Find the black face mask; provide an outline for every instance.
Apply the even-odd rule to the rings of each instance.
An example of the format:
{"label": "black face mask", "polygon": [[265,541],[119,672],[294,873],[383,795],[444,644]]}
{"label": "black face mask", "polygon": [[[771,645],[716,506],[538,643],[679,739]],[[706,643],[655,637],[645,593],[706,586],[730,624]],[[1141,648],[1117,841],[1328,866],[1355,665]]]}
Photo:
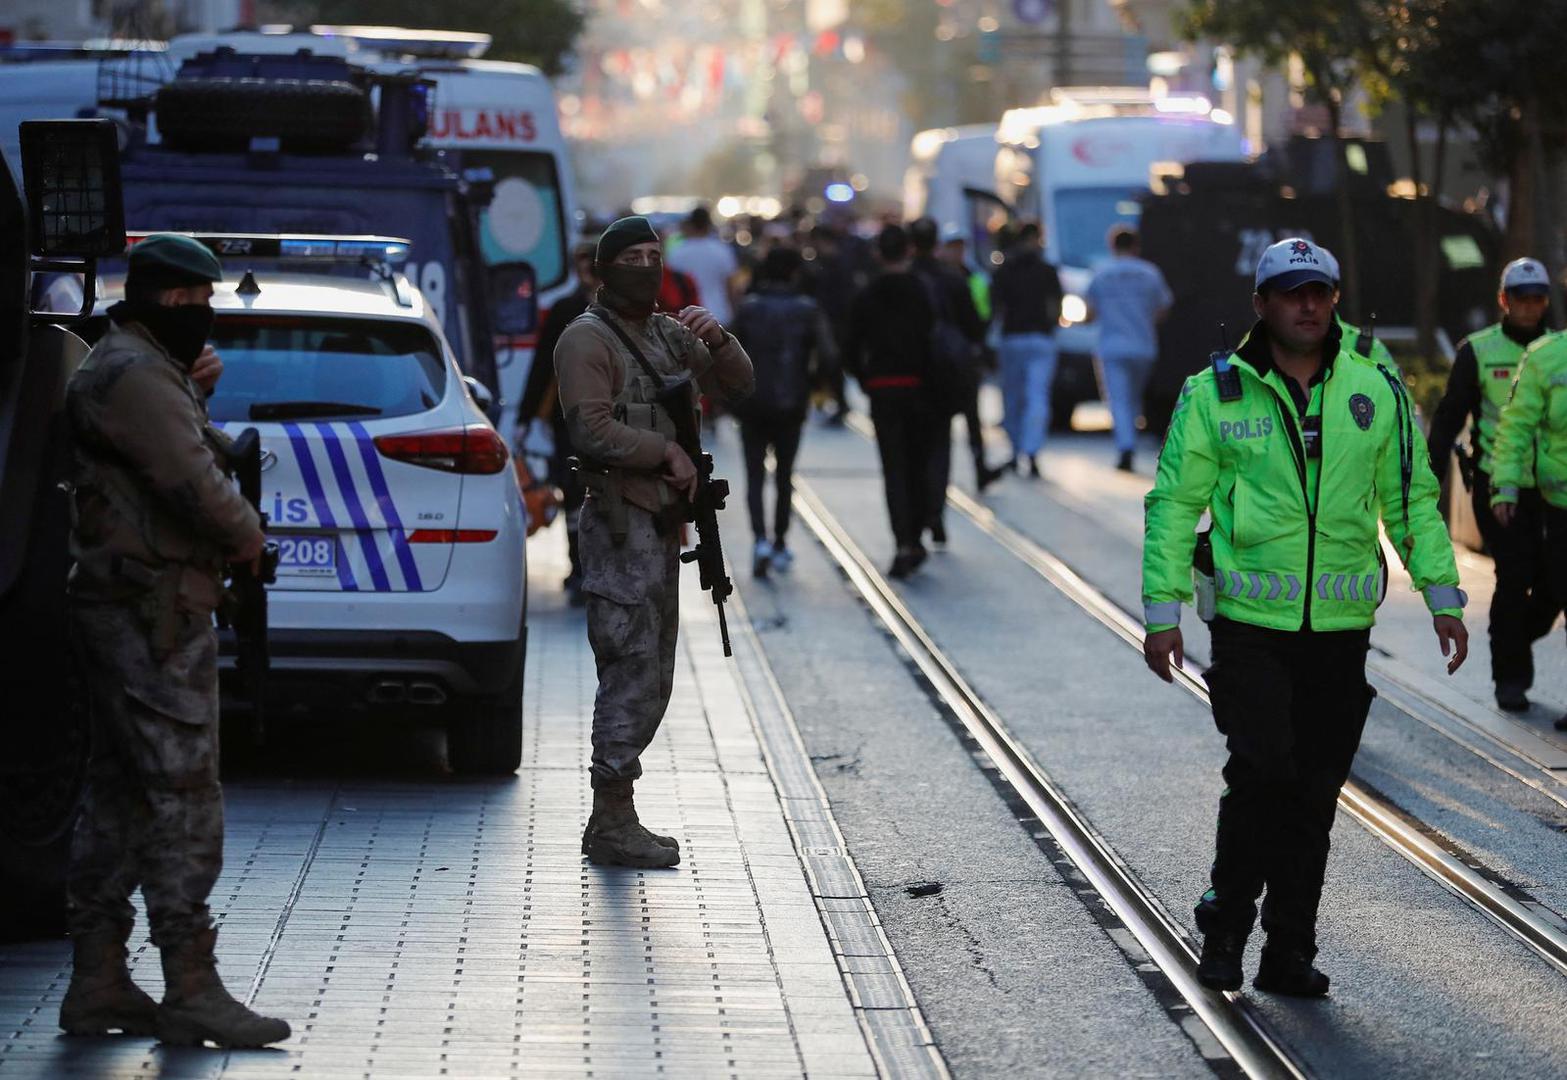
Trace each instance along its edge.
{"label": "black face mask", "polygon": [[198,358],[209,339],[214,319],[214,310],[207,303],[166,306],[150,302],[126,302],[109,310],[110,317],[120,322],[133,321],[143,325],[175,360],[189,367]]}
{"label": "black face mask", "polygon": [[635,266],[611,264],[600,268],[600,277],[608,294],[607,303],[617,313],[633,317],[644,318],[652,314],[662,280],[663,270],[661,266]]}

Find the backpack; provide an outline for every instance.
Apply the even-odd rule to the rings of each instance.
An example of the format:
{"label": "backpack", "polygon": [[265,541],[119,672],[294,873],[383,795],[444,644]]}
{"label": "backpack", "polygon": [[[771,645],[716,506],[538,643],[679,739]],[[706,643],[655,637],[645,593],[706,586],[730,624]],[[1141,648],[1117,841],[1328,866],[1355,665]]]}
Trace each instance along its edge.
{"label": "backpack", "polygon": [[935,317],[930,335],[927,370],[925,379],[927,394],[935,405],[952,413],[959,411],[964,400],[977,387],[979,376],[976,350],[952,317],[950,302],[940,287],[941,283],[934,275],[915,273],[931,303]]}

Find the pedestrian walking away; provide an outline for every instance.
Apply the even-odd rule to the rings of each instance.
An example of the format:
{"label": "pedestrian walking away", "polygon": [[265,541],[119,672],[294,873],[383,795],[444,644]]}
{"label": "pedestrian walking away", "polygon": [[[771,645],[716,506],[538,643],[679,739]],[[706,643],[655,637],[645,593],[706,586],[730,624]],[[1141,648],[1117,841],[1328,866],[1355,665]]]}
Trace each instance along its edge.
{"label": "pedestrian walking away", "polygon": [[716,234],[710,211],[703,205],[692,210],[682,227],[682,239],[671,247],[668,259],[669,268],[687,276],[694,282],[703,304],[723,326],[731,321],[735,279],[741,267],[733,248]]}
{"label": "pedestrian walking away", "polygon": [[[1461,619],[1464,599],[1423,441],[1416,438],[1411,405],[1399,377],[1348,349],[1335,319],[1333,278],[1315,245],[1293,237],[1266,248],[1254,274],[1256,324],[1233,355],[1216,355],[1209,368],[1185,381],[1146,504],[1143,576],[1146,662],[1166,682],[1182,659],[1181,604],[1195,600],[1199,616],[1212,622],[1212,666],[1205,672],[1216,728],[1228,738],[1210,887],[1195,906],[1203,944],[1197,979],[1212,990],[1240,989],[1244,948],[1265,892],[1260,918],[1267,937],[1254,983],[1258,990],[1306,997],[1327,994],[1330,979],[1315,967],[1317,921],[1337,797],[1350,771],[1374,694],[1364,678],[1370,631],[1389,581],[1380,555],[1379,522],[1425,600],[1449,675],[1467,658],[1467,633]],[[1200,538],[1194,530],[1205,511],[1213,524]]]}
{"label": "pedestrian walking away", "polygon": [[[1491,501],[1494,521],[1516,543],[1525,528],[1538,539],[1544,568],[1537,562],[1526,617],[1536,620],[1524,630],[1542,637],[1567,602],[1567,333],[1559,331],[1540,336],[1525,349],[1517,365],[1510,397],[1501,412],[1492,447]],[[1530,521],[1525,496],[1532,485],[1536,492],[1533,511],[1539,521]],[[1527,651],[1527,637],[1515,634],[1513,643]],[[1557,730],[1567,730],[1567,715],[1556,719]],[[1529,270],[1531,280],[1543,275],[1543,268]]]}
{"label": "pedestrian walking away", "polygon": [[579,286],[572,293],[557,300],[548,313],[540,329],[528,381],[518,407],[517,430],[521,439],[534,421],[547,424],[551,435],[550,480],[561,489],[568,543],[569,573],[563,584],[572,607],[584,603],[579,537],[580,513],[586,492],[581,480],[569,466],[572,450],[564,416],[559,406],[558,384],[553,361],[554,350],[566,328],[588,308],[599,284],[593,273],[596,244],[582,243],[572,253]]}
{"label": "pedestrian walking away", "polygon": [[1026,468],[1031,476],[1040,476],[1039,456],[1043,449],[1050,416],[1050,396],[1057,358],[1055,336],[1063,294],[1056,268],[1044,260],[1042,231],[1036,222],[1025,222],[1018,231],[1017,240],[994,277],[991,296],[994,309],[1001,322],[1000,361],[1004,410],[1003,427],[1011,444],[1012,466],[1016,471]]}
{"label": "pedestrian walking away", "polygon": [[944,430],[938,434],[940,446],[927,503],[930,515],[926,523],[933,545],[943,547],[947,540],[944,520],[945,494],[950,478],[951,450],[950,415],[964,415],[978,483],[987,486],[997,478],[985,463],[982,431],[978,415],[978,394],[982,379],[981,362],[986,326],[976,307],[966,272],[937,257],[939,230],[935,221],[927,217],[915,220],[908,229],[913,253],[911,267],[926,289],[938,320],[931,347],[942,355],[932,358],[949,373],[939,381],[939,394],[950,411]]}
{"label": "pedestrian walking away", "polygon": [[1136,445],[1137,421],[1141,417],[1144,391],[1158,353],[1158,325],[1168,315],[1174,298],[1159,268],[1140,257],[1138,233],[1128,226],[1118,225],[1111,228],[1108,239],[1112,260],[1093,275],[1086,296],[1088,321],[1098,323],[1097,357],[1102,381],[1111,412],[1118,470],[1132,471]]}
{"label": "pedestrian walking away", "polygon": [[950,409],[933,399],[929,379],[931,340],[937,319],[926,286],[911,272],[909,235],[901,226],[889,224],[878,234],[877,249],[884,270],[854,298],[843,348],[844,363],[871,400],[871,416],[882,467],[884,491],[896,549],[889,576],[902,579],[913,573],[928,557],[921,537],[933,515],[931,501],[944,441],[950,441]]}
{"label": "pedestrian walking away", "polygon": [[1550,582],[1545,508],[1533,481],[1533,460],[1523,460],[1509,522],[1505,526],[1492,514],[1494,451],[1501,415],[1509,399],[1525,350],[1544,333],[1550,286],[1546,268],[1534,259],[1514,260],[1503,269],[1498,297],[1501,320],[1466,337],[1457,349],[1444,396],[1436,409],[1428,438],[1429,456],[1439,479],[1445,475],[1459,434],[1467,423],[1470,428],[1470,446],[1461,459],[1461,476],[1472,500],[1476,522],[1495,567],[1495,582],[1489,617],[1492,675],[1498,707],[1516,713],[1531,707],[1527,694],[1534,682],[1533,642],[1549,633],[1561,608],[1561,598]]}
{"label": "pedestrian walking away", "polygon": [[[786,541],[792,515],[792,476],[817,372],[838,364],[832,335],[819,304],[799,292],[799,276],[804,261],[796,250],[780,246],[768,252],[759,268],[757,288],[740,303],[732,330],[754,363],[755,393],[732,409],[740,425],[747,477],[747,502],[753,537],[753,574],[765,578],[771,569],[788,570],[793,557]],[[765,509],[766,457],[773,453],[776,500],[772,529],[768,530]]]}
{"label": "pedestrian walking away", "polygon": [[[72,556],[67,598],[79,669],[85,679],[93,728],[93,751],[86,799],[74,835],[67,891],[75,966],[60,1011],[60,1027],[71,1034],[153,1034],[170,1043],[254,1047],[283,1041],[291,1032],[285,1021],[259,1016],[229,994],[215,970],[215,931],[207,901],[222,866],[223,808],[219,776],[219,694],[214,613],[222,596],[224,565],[258,561],[265,542],[258,514],[233,485],[226,470],[229,441],[207,421],[205,401],[221,372],[221,361],[206,345],[213,318],[210,297],[223,272],[217,258],[191,237],[156,233],[137,244],[129,257],[124,300],[108,309],[110,327],[69,382],[66,409],[74,446]],[[140,886],[154,943],[161,953],[166,993],[157,1005],[132,982],[125,962],[134,913],[130,895]]]}
{"label": "pedestrian walking away", "polygon": [[736,401],[751,392],[752,364],[738,341],[705,308],[689,307],[674,317],[653,313],[663,271],[659,237],[645,217],[627,217],[614,222],[598,240],[594,273],[603,284],[589,309],[566,329],[554,352],[562,410],[588,493],[581,515],[580,541],[588,630],[598,673],[592,732],[591,780],[594,806],[582,837],[582,852],[595,863],[641,867],[674,867],[680,860],[678,840],[649,832],[639,821],[634,804],[634,783],[643,775],[640,757],[657,733],[672,693],[678,628],[679,523],[698,483],[695,463],[676,440],[676,426],[665,391],[693,380],[705,393]]}
{"label": "pedestrian walking away", "polygon": [[[1004,470],[989,465],[985,449],[982,423],[979,413],[979,394],[986,372],[995,370],[995,352],[983,341],[976,347],[975,376],[961,406],[974,467],[976,489],[982,493],[1003,475]],[[982,335],[987,332],[992,318],[991,287],[989,276],[973,267],[967,257],[967,239],[961,228],[949,226],[942,230],[942,243],[936,255],[946,266],[965,280],[973,307],[979,319]]]}

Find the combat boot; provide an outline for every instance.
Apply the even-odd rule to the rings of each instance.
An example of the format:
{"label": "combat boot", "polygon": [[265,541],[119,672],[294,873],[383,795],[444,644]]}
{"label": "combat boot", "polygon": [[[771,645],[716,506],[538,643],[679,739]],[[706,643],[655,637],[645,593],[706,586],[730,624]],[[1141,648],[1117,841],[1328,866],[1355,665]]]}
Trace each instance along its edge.
{"label": "combat boot", "polygon": [[189,941],[162,948],[162,963],[166,984],[165,997],[157,1012],[156,1033],[160,1041],[175,1045],[200,1045],[208,1041],[223,1047],[256,1048],[287,1040],[292,1030],[284,1020],[261,1016],[232,997],[217,974],[214,953],[216,930],[209,928],[196,933]]}
{"label": "combat boot", "polygon": [[59,1027],[70,1035],[103,1036],[118,1031],[126,1035],[146,1036],[154,1033],[158,1005],[133,982],[126,965],[127,951],[122,936],[110,934],[94,934],[73,938],[73,970],[70,983],[60,1008]]}
{"label": "combat boot", "polygon": [[1224,991],[1232,991],[1240,989],[1243,983],[1243,973],[1242,962],[1247,938],[1245,934],[1212,932],[1204,935],[1202,951],[1196,974],[1198,982],[1209,989]]}
{"label": "combat boot", "polygon": [[630,783],[594,789],[594,808],[583,836],[582,851],[592,863],[648,868],[674,867],[680,860],[679,844],[674,838],[654,834],[641,825],[636,812]]}
{"label": "combat boot", "polygon": [[1329,994],[1330,978],[1312,964],[1314,951],[1288,945],[1275,945],[1270,942],[1263,947],[1258,972],[1253,982],[1254,987],[1261,991],[1299,997],[1321,997]]}

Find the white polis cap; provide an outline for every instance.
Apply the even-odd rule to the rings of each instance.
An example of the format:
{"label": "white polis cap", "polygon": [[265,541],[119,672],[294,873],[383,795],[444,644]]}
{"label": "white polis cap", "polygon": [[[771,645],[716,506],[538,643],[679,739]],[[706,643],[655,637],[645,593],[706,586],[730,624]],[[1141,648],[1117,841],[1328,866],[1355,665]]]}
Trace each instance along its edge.
{"label": "white polis cap", "polygon": [[1503,291],[1511,292],[1515,291],[1527,295],[1548,295],[1550,290],[1550,280],[1548,272],[1542,263],[1532,258],[1519,258],[1507,264],[1504,268],[1501,279],[1501,287]]}
{"label": "white polis cap", "polygon": [[1259,290],[1265,285],[1285,292],[1311,282],[1317,282],[1333,287],[1337,283],[1331,271],[1337,268],[1324,251],[1309,241],[1298,237],[1284,239],[1267,248],[1258,263],[1254,277],[1254,287]]}

